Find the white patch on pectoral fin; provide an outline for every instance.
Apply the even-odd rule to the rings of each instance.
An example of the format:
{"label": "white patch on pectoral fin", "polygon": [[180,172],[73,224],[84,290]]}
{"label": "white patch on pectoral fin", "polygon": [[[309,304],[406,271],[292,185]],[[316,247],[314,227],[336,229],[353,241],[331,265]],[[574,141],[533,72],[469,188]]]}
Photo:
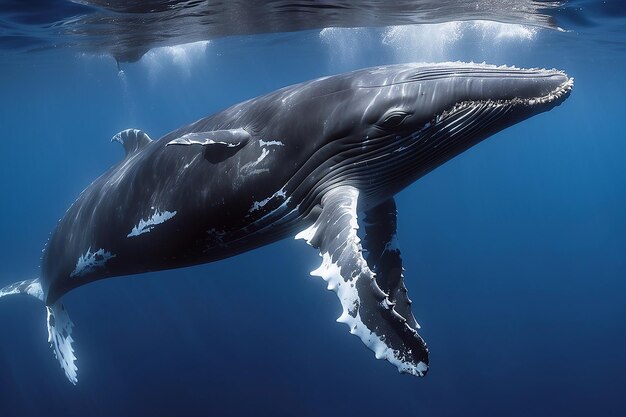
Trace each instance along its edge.
{"label": "white patch on pectoral fin", "polygon": [[67,377],[73,384],[77,384],[77,367],[75,363],[76,358],[72,344],[74,341],[71,336],[74,325],[70,319],[68,314],[61,302],[57,302],[51,306],[47,306],[47,316],[48,340],[56,358],[57,358]]}
{"label": "white patch on pectoral fin", "polygon": [[329,191],[322,199],[322,211],[313,225],[296,235],[296,239],[305,239],[309,245],[319,249],[322,260],[321,266],[310,274],[322,277],[327,283],[329,289],[336,293],[341,303],[343,311],[337,321],[348,325],[351,333],[359,337],[366,346],[373,351],[377,359],[385,359],[394,365],[401,372],[423,377],[428,369],[428,350],[423,340],[409,321],[394,309],[395,303],[378,286],[374,274],[363,257],[360,240],[357,234],[358,225],[357,212],[358,190],[348,186],[342,186]]}

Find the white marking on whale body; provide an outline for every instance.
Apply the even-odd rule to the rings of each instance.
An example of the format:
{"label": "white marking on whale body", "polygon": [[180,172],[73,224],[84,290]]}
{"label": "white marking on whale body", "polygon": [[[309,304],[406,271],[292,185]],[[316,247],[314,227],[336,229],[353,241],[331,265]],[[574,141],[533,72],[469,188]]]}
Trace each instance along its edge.
{"label": "white marking on whale body", "polygon": [[200,154],[197,155],[193,157],[191,161],[184,165],[183,169],[188,169],[191,165],[195,163],[196,161],[200,156]]}
{"label": "white marking on whale body", "polygon": [[268,172],[271,171],[267,168],[263,168],[261,169],[255,169],[249,173],[251,174],[249,175],[256,175]]}
{"label": "white marking on whale body", "polygon": [[261,148],[261,153],[259,157],[255,161],[249,162],[243,165],[240,170],[242,174],[246,176],[251,175],[256,175],[264,173],[269,172],[269,168],[257,168],[258,165],[270,154],[270,150],[266,149],[266,147],[275,146],[285,146],[282,142],[274,140],[269,141],[259,140],[259,145]]}
{"label": "white marking on whale body", "polygon": [[258,144],[262,147],[267,146],[284,146],[284,143],[280,141],[273,140],[269,141],[265,141],[261,139]]}
{"label": "white marking on whale body", "polygon": [[241,167],[241,170],[244,171],[250,170],[254,168],[266,158],[269,154],[269,150],[268,150],[264,148],[263,147],[261,155],[258,157],[256,161],[251,162],[247,163]]}
{"label": "white marking on whale body", "polygon": [[280,190],[269,197],[260,201],[255,201],[251,207],[247,212],[251,213],[262,208],[273,199],[277,197],[280,197],[284,199],[286,197],[286,193],[284,189]]}
{"label": "white marking on whale body", "polygon": [[72,277],[82,276],[104,266],[107,261],[117,256],[101,248],[94,252],[91,252],[91,248],[89,248],[86,253],[80,256],[73,271],[69,276]]}
{"label": "white marking on whale body", "polygon": [[126,237],[131,237],[138,236],[142,234],[147,233],[154,229],[156,225],[161,224],[174,217],[177,213],[177,211],[170,212],[168,211],[161,212],[156,210],[154,214],[149,218],[145,220],[141,219],[139,222],[131,231]]}
{"label": "white marking on whale body", "polygon": [[249,210],[249,212],[252,212],[260,209],[264,207],[273,197],[274,196],[272,196],[260,201],[255,201]]}

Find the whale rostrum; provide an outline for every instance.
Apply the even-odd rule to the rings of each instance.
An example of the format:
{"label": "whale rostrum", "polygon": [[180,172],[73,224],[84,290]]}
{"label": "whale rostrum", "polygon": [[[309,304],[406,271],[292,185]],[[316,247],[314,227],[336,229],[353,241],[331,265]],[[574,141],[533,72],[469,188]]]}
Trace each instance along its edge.
{"label": "whale rostrum", "polygon": [[412,310],[396,236],[397,216],[394,195],[421,177],[491,135],[536,114],[550,110],[564,101],[572,90],[573,80],[561,71],[463,63],[407,64],[369,68],[301,83],[243,102],[176,130],[154,141],[140,129],[127,129],[112,137],[124,147],[125,157],[86,188],[56,226],[43,253],[40,278],[15,283],[0,290],[0,297],[23,293],[38,298],[47,306],[49,342],[71,383],[78,382],[71,321],[60,298],[79,286],[105,278],[190,266],[220,260],[291,236],[301,239],[317,250],[323,262],[311,275],[320,276],[339,299],[343,311],[337,321],[345,324],[378,358],[387,360],[401,372],[422,377],[428,371],[429,353]]}

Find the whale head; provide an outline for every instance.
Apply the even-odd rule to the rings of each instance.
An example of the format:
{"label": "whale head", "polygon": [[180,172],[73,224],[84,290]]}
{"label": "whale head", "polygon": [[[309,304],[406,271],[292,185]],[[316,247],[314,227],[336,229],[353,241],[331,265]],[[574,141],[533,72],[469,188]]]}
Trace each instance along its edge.
{"label": "whale head", "polygon": [[333,152],[325,152],[333,158],[332,176],[327,177],[326,185],[346,180],[358,187],[372,204],[385,200],[422,176],[491,135],[536,114],[549,110],[563,102],[569,96],[574,81],[559,70],[529,69],[481,64],[446,63],[433,65],[415,64],[394,65],[355,71],[335,85],[334,96],[340,99],[327,102],[323,136]]}

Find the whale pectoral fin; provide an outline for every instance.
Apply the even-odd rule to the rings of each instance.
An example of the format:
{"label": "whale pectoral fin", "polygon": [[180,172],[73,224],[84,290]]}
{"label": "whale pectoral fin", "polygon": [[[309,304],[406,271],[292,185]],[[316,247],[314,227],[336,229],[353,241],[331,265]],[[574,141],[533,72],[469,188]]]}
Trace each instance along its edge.
{"label": "whale pectoral fin", "polygon": [[[342,186],[329,191],[322,197],[322,210],[314,224],[297,235],[295,239],[304,239],[310,245],[318,249],[323,260],[321,266],[310,274],[322,277],[328,284],[328,288],[336,293],[344,310],[337,321],[349,325],[351,333],[357,335],[369,349],[375,352],[376,358],[385,359],[397,367],[400,372],[422,376],[428,371],[428,350],[422,338],[417,334],[416,325],[407,302],[398,311],[393,300],[402,300],[396,293],[402,289],[401,280],[393,284],[392,279],[398,275],[386,266],[376,265],[381,274],[381,283],[385,282],[388,288],[393,291],[393,295],[385,293],[379,285],[377,277],[364,258],[360,240],[358,236],[357,207],[359,193],[357,189],[349,186]],[[375,229],[371,229],[370,240],[376,237]],[[373,258],[382,259],[384,251],[380,250],[380,255]]]}
{"label": "whale pectoral fin", "polygon": [[221,162],[229,158],[235,154],[247,144],[250,138],[250,134],[245,129],[239,128],[240,129],[217,130],[213,131],[188,133],[167,143],[166,146],[175,145],[182,145],[186,146],[195,145],[199,145],[204,147],[204,156],[209,162],[216,163]]}
{"label": "whale pectoral fin", "polygon": [[124,148],[125,152],[125,157],[127,158],[131,155],[141,150],[153,141],[146,133],[141,130],[137,129],[127,129],[118,133],[111,138],[111,142],[118,142],[122,144]]}
{"label": "whale pectoral fin", "polygon": [[392,198],[366,212],[363,221],[365,232],[363,246],[366,253],[366,261],[375,274],[377,285],[388,295],[389,299],[394,305],[394,310],[405,319],[411,328],[420,329],[420,325],[416,321],[411,310],[411,304],[404,281],[402,261],[398,247],[396,231],[397,223],[397,212],[395,202]]}

